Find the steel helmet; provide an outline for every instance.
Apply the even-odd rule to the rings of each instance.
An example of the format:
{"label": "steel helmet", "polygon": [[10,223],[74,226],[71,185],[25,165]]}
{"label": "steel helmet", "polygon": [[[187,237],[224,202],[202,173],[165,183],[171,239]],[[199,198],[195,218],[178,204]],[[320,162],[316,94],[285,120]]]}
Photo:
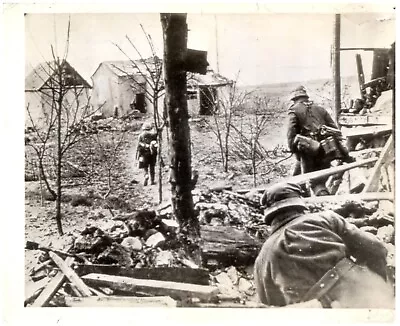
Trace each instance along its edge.
{"label": "steel helmet", "polygon": [[306,208],[305,204],[301,196],[301,188],[298,184],[290,183],[279,183],[272,186],[265,191],[260,201],[261,205],[267,207],[264,211],[264,222],[269,225],[279,212],[280,212],[284,209],[290,207],[296,207],[301,208],[305,210]]}
{"label": "steel helmet", "polygon": [[300,86],[298,87],[292,91],[290,96],[290,100],[294,101],[296,99],[300,97],[305,97],[309,98],[309,97],[306,90],[304,86]]}
{"label": "steel helmet", "polygon": [[150,122],[145,122],[142,126],[142,130],[147,131],[151,130],[152,128],[152,123]]}

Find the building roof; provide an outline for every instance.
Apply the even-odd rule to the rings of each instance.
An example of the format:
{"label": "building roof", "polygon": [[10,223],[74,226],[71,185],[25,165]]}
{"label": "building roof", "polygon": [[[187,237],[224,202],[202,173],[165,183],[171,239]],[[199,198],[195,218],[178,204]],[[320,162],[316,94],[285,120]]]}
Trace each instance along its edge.
{"label": "building roof", "polygon": [[[133,60],[105,61],[99,64],[99,68],[102,64],[107,67],[117,76],[122,77],[132,75],[137,75],[141,73],[148,74],[148,68],[154,71],[155,67],[155,62],[162,64],[161,60],[157,57],[154,58],[150,57],[150,58],[137,60]],[[94,74],[95,74],[98,69],[98,67]]]}
{"label": "building roof", "polygon": [[212,69],[208,69],[206,74],[205,75],[197,74],[192,74],[188,80],[188,86],[223,86],[231,84],[235,83],[234,82],[226,77],[223,76],[218,73],[214,72]]}
{"label": "building roof", "polygon": [[[37,65],[25,79],[25,91],[39,91],[48,81],[56,72],[56,63],[53,61],[49,62],[44,62]],[[83,77],[77,73],[77,71],[65,60],[64,64],[67,70],[75,74],[75,79],[80,84],[85,87],[91,87],[87,81],[85,81]]]}
{"label": "building roof", "polygon": [[[120,77],[138,75],[141,73],[146,74],[148,73],[145,62],[150,69],[154,69],[154,58],[147,58],[149,59],[134,60],[133,62],[129,60],[113,61],[108,61],[102,62],[99,66],[103,65],[107,67],[116,75]],[[206,75],[196,74],[188,74],[188,87],[203,86],[222,86],[234,83],[233,81],[219,74],[214,72],[212,69],[208,69]],[[162,63],[160,58],[156,57],[156,59],[160,64]]]}

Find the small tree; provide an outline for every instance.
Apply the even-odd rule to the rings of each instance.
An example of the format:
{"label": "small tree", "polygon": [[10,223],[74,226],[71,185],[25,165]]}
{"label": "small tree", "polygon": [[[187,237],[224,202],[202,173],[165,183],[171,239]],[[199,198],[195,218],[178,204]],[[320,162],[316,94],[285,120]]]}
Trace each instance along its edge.
{"label": "small tree", "polygon": [[118,156],[122,148],[123,143],[125,139],[126,133],[126,129],[120,128],[122,129],[99,132],[92,136],[98,150],[100,160],[103,164],[102,163],[102,168],[107,178],[107,184],[108,188],[104,198],[105,199],[111,194],[114,189],[113,179],[115,167],[118,160]]}
{"label": "small tree", "polygon": [[265,132],[269,119],[268,108],[270,100],[268,98],[256,96],[253,101],[254,105],[254,110],[252,115],[250,115],[249,128],[250,143],[252,168],[253,176],[253,183],[255,188],[257,185],[257,161],[258,155],[263,149],[259,142],[260,136]]}
{"label": "small tree", "polygon": [[[46,72],[43,82],[46,84],[39,90],[44,99],[43,112],[43,116],[40,123],[33,118],[29,103],[26,108],[29,116],[33,131],[37,137],[38,142],[32,142],[28,141],[27,145],[33,148],[38,158],[41,176],[46,186],[56,203],[56,216],[57,228],[60,235],[63,234],[61,219],[62,177],[62,167],[65,162],[65,156],[73,147],[89,136],[87,132],[82,132],[79,126],[83,124],[85,120],[95,113],[89,106],[90,99],[86,91],[87,87],[82,87],[82,83],[86,83],[79,76],[67,63],[67,58],[69,49],[70,31],[70,22],[68,22],[66,44],[64,53],[62,59],[55,54],[53,46],[51,46],[52,62],[46,62],[40,69]],[[51,156],[55,159],[56,173],[56,191],[53,190],[46,176],[43,159],[47,155]],[[55,139],[56,144],[55,153],[49,153],[50,148],[49,143]],[[42,76],[38,72],[37,76]]]}
{"label": "small tree", "polygon": [[218,143],[223,171],[228,172],[229,165],[230,145],[231,134],[233,123],[233,116],[240,111],[243,107],[250,94],[249,92],[242,91],[238,90],[236,80],[229,88],[227,93],[220,92],[220,94],[216,94],[213,92],[208,92],[213,98],[209,99],[216,104],[212,116],[212,122],[208,122],[216,138]]}

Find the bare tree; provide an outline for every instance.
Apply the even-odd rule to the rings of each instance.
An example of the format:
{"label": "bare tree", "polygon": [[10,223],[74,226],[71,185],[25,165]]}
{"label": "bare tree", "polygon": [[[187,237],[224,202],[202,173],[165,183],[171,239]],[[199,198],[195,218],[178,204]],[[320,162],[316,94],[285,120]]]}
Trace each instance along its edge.
{"label": "bare tree", "polygon": [[[37,137],[38,142],[32,142],[28,141],[27,145],[33,148],[38,158],[40,171],[43,179],[50,193],[56,201],[56,216],[57,228],[60,235],[63,234],[61,219],[62,179],[62,168],[65,163],[65,156],[73,147],[89,136],[89,134],[83,131],[80,127],[94,113],[89,106],[90,98],[86,92],[87,90],[85,83],[67,62],[70,37],[70,22],[68,22],[67,34],[67,38],[63,55],[60,59],[54,51],[51,45],[52,61],[44,63],[40,68],[45,72],[44,85],[40,90],[41,97],[44,101],[43,110],[43,118],[40,124],[34,119],[29,104],[27,110],[34,132]],[[55,159],[56,173],[55,192],[51,187],[45,172],[43,161],[46,154]],[[56,145],[55,153],[50,153],[50,148],[49,143],[55,140]]]}
{"label": "bare tree", "polygon": [[[164,164],[162,158],[162,134],[166,119],[163,108],[163,114],[160,115],[158,103],[161,96],[163,96],[165,88],[163,76],[163,61],[157,56],[157,52],[150,34],[147,33],[142,25],[140,25],[145,36],[151,52],[151,57],[146,59],[128,36],[126,38],[136,53],[141,58],[138,60],[133,60],[131,56],[118,45],[114,44],[127,58],[131,64],[137,71],[136,75],[123,70],[119,67],[114,65],[114,67],[126,76],[132,83],[133,88],[138,88],[144,93],[146,98],[153,105],[153,118],[155,127],[157,132],[158,148],[158,165],[159,169],[158,174],[158,180],[159,202],[162,203],[162,168]],[[146,81],[141,83],[140,79]]]}
{"label": "bare tree", "polygon": [[207,92],[213,97],[209,100],[216,104],[212,116],[212,121],[208,123],[218,142],[222,166],[224,172],[228,172],[229,166],[230,148],[231,134],[233,123],[233,118],[243,107],[251,92],[240,91],[237,87],[236,80],[229,88],[227,93],[221,92],[217,94],[214,92]]}
{"label": "bare tree", "polygon": [[98,147],[99,159],[103,163],[101,167],[105,173],[107,180],[107,184],[108,188],[106,194],[104,195],[104,199],[110,195],[114,189],[113,181],[114,171],[118,160],[118,156],[122,148],[125,139],[126,133],[126,129],[123,128],[115,130],[115,129],[108,131],[98,132],[93,136],[97,149]]}

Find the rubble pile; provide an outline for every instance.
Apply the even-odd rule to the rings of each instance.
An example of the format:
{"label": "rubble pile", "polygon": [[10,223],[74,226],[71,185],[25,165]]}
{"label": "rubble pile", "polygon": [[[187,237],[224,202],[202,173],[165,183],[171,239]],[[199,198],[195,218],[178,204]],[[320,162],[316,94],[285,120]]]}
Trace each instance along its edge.
{"label": "rubble pile", "polygon": [[[263,223],[263,212],[258,203],[259,194],[240,195],[226,188],[203,191],[193,191],[196,212],[200,222],[201,234],[201,258],[203,267],[198,265],[183,251],[185,239],[180,235],[178,223],[172,218],[172,211],[169,202],[153,210],[143,210],[130,213],[115,213],[113,217],[103,214],[91,219],[84,230],[72,240],[71,245],[66,252],[30,243],[26,248],[32,258],[29,272],[25,305],[68,306],[78,306],[83,303],[97,305],[104,304],[103,297],[108,298],[108,303],[124,298],[133,305],[150,305],[214,307],[242,307],[257,306],[252,269],[253,264],[261,246],[269,234],[269,227]],[[390,205],[382,205],[377,201],[349,201],[340,202],[306,203],[311,212],[330,209],[341,215],[352,223],[382,240],[388,250],[388,268],[390,281],[394,284],[395,269],[394,252],[394,211],[390,211]],[[53,258],[53,253],[66,260],[61,264],[72,264],[76,278],[69,278],[70,274],[64,274]],[[76,288],[77,278],[89,289],[90,295],[82,295],[83,291]],[[58,280],[62,285],[48,295],[47,287]],[[40,299],[45,295],[50,296],[49,301]]]}

